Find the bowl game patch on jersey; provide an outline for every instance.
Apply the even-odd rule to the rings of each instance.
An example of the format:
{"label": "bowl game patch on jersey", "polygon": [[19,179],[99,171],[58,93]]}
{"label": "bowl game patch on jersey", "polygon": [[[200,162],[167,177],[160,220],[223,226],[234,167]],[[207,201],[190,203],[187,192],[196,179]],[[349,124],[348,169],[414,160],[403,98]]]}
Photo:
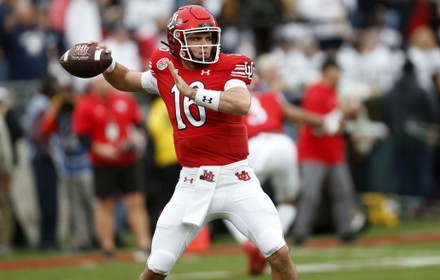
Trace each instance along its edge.
{"label": "bowl game patch on jersey", "polygon": [[162,58],[158,60],[156,65],[158,69],[159,70],[163,70],[167,68],[169,59],[165,57],[163,58]]}

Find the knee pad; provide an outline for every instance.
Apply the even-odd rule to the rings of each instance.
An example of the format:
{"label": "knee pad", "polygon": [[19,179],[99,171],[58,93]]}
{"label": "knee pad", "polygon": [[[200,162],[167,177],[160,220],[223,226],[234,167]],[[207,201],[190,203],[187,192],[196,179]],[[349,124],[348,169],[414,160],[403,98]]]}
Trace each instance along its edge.
{"label": "knee pad", "polygon": [[148,268],[155,273],[164,275],[168,275],[175,263],[177,259],[174,255],[168,252],[162,250],[153,251],[148,261]]}

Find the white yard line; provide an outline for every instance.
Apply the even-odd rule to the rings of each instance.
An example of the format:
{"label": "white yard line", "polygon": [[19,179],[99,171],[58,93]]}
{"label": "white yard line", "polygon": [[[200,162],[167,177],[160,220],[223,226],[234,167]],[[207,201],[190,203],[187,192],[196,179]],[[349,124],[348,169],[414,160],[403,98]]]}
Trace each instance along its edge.
{"label": "white yard line", "polygon": [[233,277],[234,275],[235,274],[229,271],[212,271],[210,272],[200,272],[186,273],[171,275],[168,278],[171,280],[175,280],[179,279],[180,280],[189,279],[196,280],[201,279],[226,278]]}
{"label": "white yard line", "polygon": [[336,262],[327,262],[319,263],[301,264],[297,265],[298,271],[301,273],[326,272],[348,270],[355,270],[373,268],[401,267],[420,267],[436,265],[440,265],[440,256],[423,256],[421,257],[391,258],[370,260],[366,260],[359,262],[344,262],[340,261]]}
{"label": "white yard line", "polygon": [[[300,274],[322,272],[331,272],[347,270],[357,270],[375,268],[404,267],[419,267],[440,265],[440,256],[420,256],[418,257],[409,257],[389,258],[369,260],[365,260],[354,262],[349,261],[327,262],[302,264],[298,264],[297,268]],[[184,280],[189,279],[193,280],[204,279],[206,280],[211,279],[224,279],[236,276],[232,271],[212,271],[210,272],[199,272],[176,274],[170,276],[169,279],[174,280]]]}

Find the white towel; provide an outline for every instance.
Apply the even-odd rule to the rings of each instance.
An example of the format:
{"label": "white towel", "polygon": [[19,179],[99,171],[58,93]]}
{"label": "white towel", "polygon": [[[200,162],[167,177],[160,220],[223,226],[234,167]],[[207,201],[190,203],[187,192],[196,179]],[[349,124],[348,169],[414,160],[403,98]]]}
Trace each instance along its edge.
{"label": "white towel", "polygon": [[197,226],[201,226],[205,218],[212,200],[214,194],[220,171],[220,166],[200,166],[196,179],[195,185],[192,196],[184,215],[183,219],[183,223],[196,225]]}

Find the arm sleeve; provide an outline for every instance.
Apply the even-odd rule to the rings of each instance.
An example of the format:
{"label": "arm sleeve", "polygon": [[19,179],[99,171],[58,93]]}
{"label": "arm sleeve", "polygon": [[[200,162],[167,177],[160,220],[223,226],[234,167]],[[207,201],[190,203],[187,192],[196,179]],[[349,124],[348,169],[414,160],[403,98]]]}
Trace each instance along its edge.
{"label": "arm sleeve", "polygon": [[154,94],[159,94],[158,88],[157,85],[157,80],[153,75],[151,70],[148,70],[142,74],[141,83],[143,88],[148,92]]}
{"label": "arm sleeve", "polygon": [[231,88],[236,87],[242,87],[247,88],[246,85],[247,84],[243,81],[238,79],[231,79],[226,82],[224,86],[224,90],[226,91]]}

